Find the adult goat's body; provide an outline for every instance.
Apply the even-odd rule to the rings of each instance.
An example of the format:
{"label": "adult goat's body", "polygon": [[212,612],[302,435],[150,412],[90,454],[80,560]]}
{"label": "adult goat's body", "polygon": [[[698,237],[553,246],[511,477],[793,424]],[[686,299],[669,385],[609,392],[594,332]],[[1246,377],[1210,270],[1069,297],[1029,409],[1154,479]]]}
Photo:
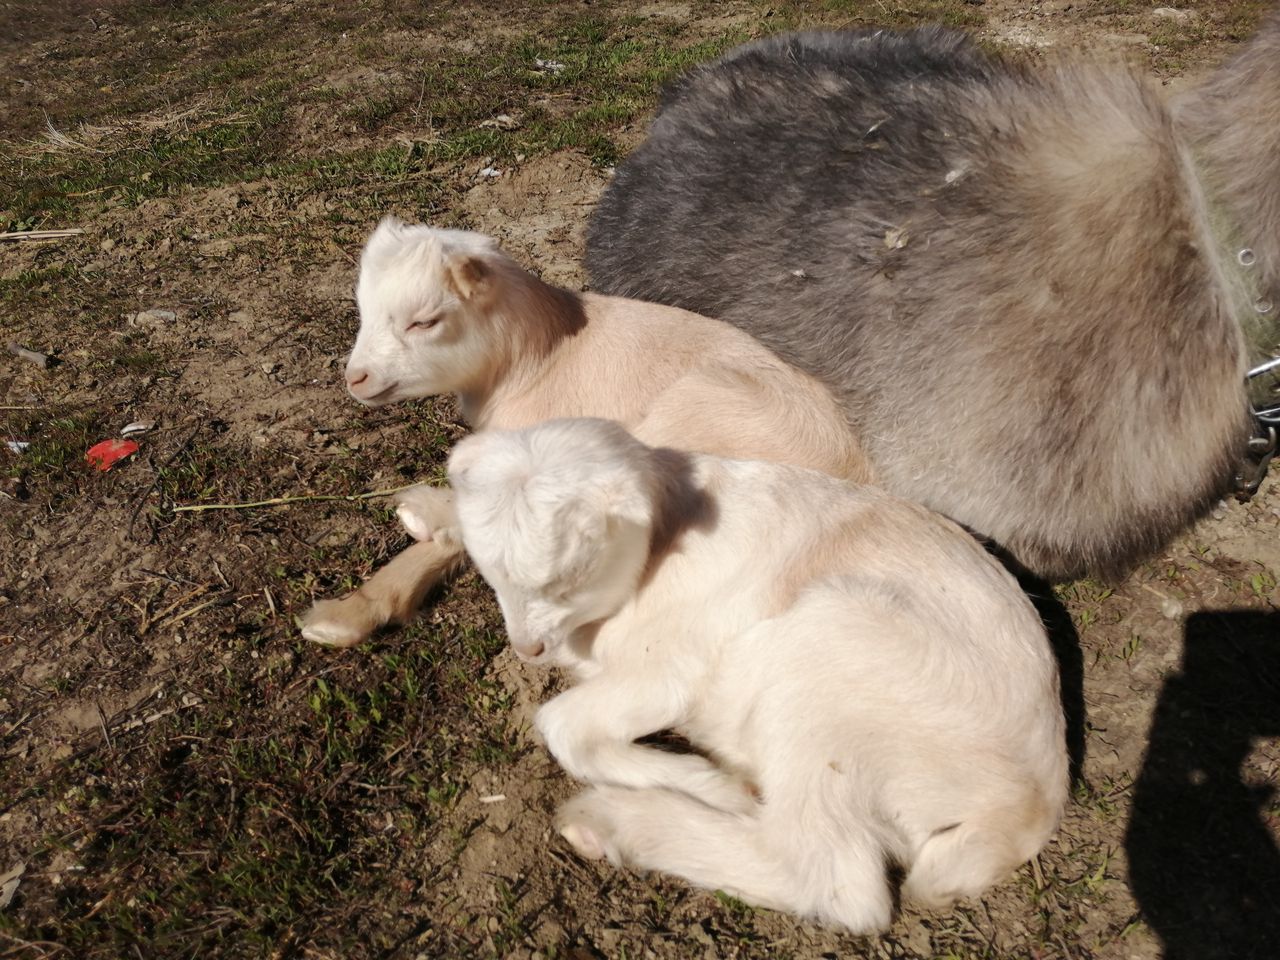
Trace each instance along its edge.
{"label": "adult goat's body", "polygon": [[959,33],[945,30],[803,33],[753,42],[691,72],[669,90],[647,140],[621,164],[591,221],[586,267],[596,290],[672,304],[731,321],[835,390],[882,484],[995,540],[1032,572],[1051,578],[1116,571],[1156,549],[1227,490],[1250,429],[1244,385],[1249,321],[1280,294],[1280,20],[1273,17],[1243,55],[1175,110],[1130,70],[1063,64],[1036,70],[991,60]]}

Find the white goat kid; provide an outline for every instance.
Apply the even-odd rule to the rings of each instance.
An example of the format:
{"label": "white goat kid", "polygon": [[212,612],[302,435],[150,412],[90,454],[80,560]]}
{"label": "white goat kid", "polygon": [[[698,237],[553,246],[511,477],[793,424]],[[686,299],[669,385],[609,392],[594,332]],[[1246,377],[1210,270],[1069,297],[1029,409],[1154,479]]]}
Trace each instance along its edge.
{"label": "white goat kid", "polygon": [[[478,234],[408,225],[388,218],[372,234],[362,256],[357,294],[362,322],[345,372],[351,395],[368,406],[447,393],[457,394],[463,414],[475,429],[524,427],[557,416],[604,416],[623,422],[645,440],[682,449],[792,463],[855,479],[869,478],[859,446],[830,393],[815,380],[786,365],[748,335],[728,325],[678,309],[612,297],[576,294],[543,283],[501,253],[490,238]],[[304,637],[333,647],[363,642],[379,625],[408,620],[427,593],[460,559],[447,492],[424,487],[402,494],[411,533],[419,540],[346,599],[320,601],[304,621]]]}
{"label": "white goat kid", "polygon": [[[1014,580],[959,527],[917,505],[806,470],[649,448],[612,422],[564,419],[519,432],[487,431],[459,443],[448,471],[466,550],[497,593],[514,649],[523,659],[568,667],[581,682],[539,709],[535,725],[566,772],[593,785],[561,809],[558,828],[582,855],[677,874],[702,887],[725,889],[751,903],[793,911],[865,933],[888,925],[894,903],[886,872],[891,861],[906,869],[905,893],[930,906],[978,893],[1036,853],[1055,829],[1067,795],[1067,759],[1056,669],[1040,620]],[[633,741],[663,729],[677,729],[712,759],[649,748]]]}

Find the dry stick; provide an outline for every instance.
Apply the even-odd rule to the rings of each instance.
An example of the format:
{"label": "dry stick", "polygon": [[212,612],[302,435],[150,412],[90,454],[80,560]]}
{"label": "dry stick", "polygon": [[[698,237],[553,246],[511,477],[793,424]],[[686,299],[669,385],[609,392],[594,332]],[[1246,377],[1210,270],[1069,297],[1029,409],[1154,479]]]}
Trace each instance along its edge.
{"label": "dry stick", "polygon": [[173,507],[173,512],[201,512],[211,510],[229,510],[261,508],[305,502],[330,501],[344,501],[349,502],[389,496],[420,484],[408,484],[399,487],[358,494],[342,495],[306,495],[278,497],[260,501],[243,503],[219,503],[186,505]]}
{"label": "dry stick", "polygon": [[114,746],[107,727],[106,719],[99,702],[95,700],[94,704],[96,709],[101,730],[105,744],[109,750],[114,750]]}
{"label": "dry stick", "polygon": [[0,241],[35,240],[46,240],[61,239],[79,235],[85,233],[85,229],[75,228],[63,229],[6,232],[0,233]]}

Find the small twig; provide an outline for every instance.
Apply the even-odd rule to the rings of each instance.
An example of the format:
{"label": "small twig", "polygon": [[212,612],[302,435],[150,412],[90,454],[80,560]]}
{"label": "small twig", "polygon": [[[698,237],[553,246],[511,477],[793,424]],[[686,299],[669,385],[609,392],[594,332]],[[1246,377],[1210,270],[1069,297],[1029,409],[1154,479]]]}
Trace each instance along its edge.
{"label": "small twig", "polygon": [[270,591],[268,587],[264,586],[263,591],[273,619],[278,617],[277,609]]}
{"label": "small twig", "polygon": [[83,234],[86,230],[79,228],[64,229],[0,232],[0,241],[33,240],[53,240],[66,238]]}
{"label": "small twig", "polygon": [[146,598],[142,604],[139,604],[131,598],[123,595],[121,599],[136,610],[141,618],[138,630],[138,635],[143,636],[149,629],[152,621],[149,611],[150,603],[150,599]]}
{"label": "small twig", "polygon": [[29,710],[21,717],[9,725],[0,736],[0,740],[6,739],[17,730],[32,716],[33,712]]}
{"label": "small twig", "polygon": [[108,730],[105,717],[100,704],[95,700],[95,707],[104,741],[109,750],[114,750],[114,746]]}
{"label": "small twig", "polygon": [[197,605],[177,616],[167,625],[173,626],[185,620],[204,609],[218,602],[218,597]]}
{"label": "small twig", "polygon": [[25,348],[15,342],[9,342],[7,346],[9,352],[38,366],[43,369],[47,369],[49,362],[49,357],[45,354]]}
{"label": "small twig", "polygon": [[1036,886],[1037,893],[1042,892],[1046,889],[1045,879],[1042,870],[1038,854],[1030,860],[1031,869]]}
{"label": "small twig", "polygon": [[306,502],[329,501],[344,501],[349,502],[389,496],[419,484],[407,484],[399,487],[358,494],[342,495],[306,495],[278,497],[254,502],[197,504],[177,506],[173,508],[173,512],[201,512],[211,510],[231,510],[260,508]]}
{"label": "small twig", "polygon": [[203,702],[194,696],[189,699],[185,695],[182,701],[167,708],[153,712],[144,716],[135,717],[124,723],[118,728],[118,732],[128,732],[138,728],[158,721],[179,711],[201,706]]}
{"label": "small twig", "polygon": [[8,941],[16,945],[0,953],[0,958],[16,957],[20,954],[31,956],[30,950],[34,948],[46,950],[42,956],[47,957],[55,955],[51,951],[71,952],[68,948],[52,941],[26,940],[0,931],[0,935]]}
{"label": "small twig", "polygon": [[212,564],[214,571],[225,588],[229,590],[231,586],[221,569],[220,566],[216,560],[212,560]]}
{"label": "small twig", "polygon": [[208,585],[202,584],[193,591],[183,596],[159,612],[148,617],[145,623],[139,627],[138,636],[146,635],[150,628],[163,619],[184,603],[205,593],[210,589]]}

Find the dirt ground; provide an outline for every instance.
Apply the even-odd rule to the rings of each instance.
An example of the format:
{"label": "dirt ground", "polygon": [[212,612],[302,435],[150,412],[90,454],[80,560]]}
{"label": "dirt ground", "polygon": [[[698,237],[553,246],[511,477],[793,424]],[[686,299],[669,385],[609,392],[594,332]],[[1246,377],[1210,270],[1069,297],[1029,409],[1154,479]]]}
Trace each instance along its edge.
{"label": "dirt ground", "polygon": [[[343,499],[438,475],[448,447],[466,428],[447,400],[365,411],[345,396],[340,371],[357,321],[351,293],[361,241],[383,213],[487,231],[548,280],[580,288],[584,224],[616,161],[640,139],[661,80],[750,36],[798,26],[951,23],[974,31],[989,47],[1040,60],[1071,48],[1131,60],[1172,90],[1191,81],[1248,34],[1262,6],[1206,1],[1171,10],[1123,0],[623,4],[559,0],[531,5],[226,0],[82,0],[56,5],[0,2],[0,231],[76,228],[84,233],[45,241],[0,241],[0,339],[53,356],[48,368],[0,352],[0,957],[1000,958],[1273,958],[1280,948],[1280,489],[1273,480],[1251,504],[1229,503],[1120,583],[1077,582],[1037,593],[1060,656],[1078,780],[1062,830],[1039,858],[984,898],[932,916],[906,911],[883,938],[853,938],[677,882],[578,860],[550,829],[552,810],[574,789],[529,733],[529,716],[556,681],[510,656],[492,598],[472,574],[438,594],[418,621],[351,652],[329,652],[301,642],[294,621],[314,599],[343,593],[404,543],[381,497]],[[136,454],[103,473],[84,463],[85,449],[136,421],[153,421]],[[184,506],[237,505],[283,497],[307,498],[289,504],[189,511]]]}

